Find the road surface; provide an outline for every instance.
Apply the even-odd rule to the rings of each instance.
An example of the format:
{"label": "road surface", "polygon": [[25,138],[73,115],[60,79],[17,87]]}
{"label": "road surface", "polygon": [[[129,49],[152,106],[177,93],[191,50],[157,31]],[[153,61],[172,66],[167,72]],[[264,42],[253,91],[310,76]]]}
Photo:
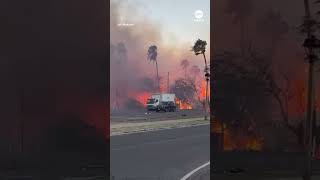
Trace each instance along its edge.
{"label": "road surface", "polygon": [[178,180],[188,173],[210,160],[210,141],[209,125],[201,126],[173,129],[150,132],[117,136],[111,136],[111,173],[115,178],[115,180],[126,179],[146,179],[150,180],[155,179]]}
{"label": "road surface", "polygon": [[[298,177],[302,178],[301,177],[304,171],[304,154],[296,152],[297,153],[281,152],[225,152],[221,153],[217,152],[213,152],[211,155],[211,160],[214,167],[213,169],[212,179],[221,180],[294,180]],[[320,174],[320,162],[316,160],[313,163],[313,175],[318,178]]]}

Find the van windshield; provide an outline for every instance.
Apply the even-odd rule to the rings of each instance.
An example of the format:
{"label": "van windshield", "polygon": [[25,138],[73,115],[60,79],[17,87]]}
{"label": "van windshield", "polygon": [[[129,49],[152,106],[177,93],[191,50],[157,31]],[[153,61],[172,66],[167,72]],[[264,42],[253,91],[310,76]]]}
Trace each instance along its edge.
{"label": "van windshield", "polygon": [[147,104],[154,104],[155,103],[155,99],[148,99],[147,102]]}

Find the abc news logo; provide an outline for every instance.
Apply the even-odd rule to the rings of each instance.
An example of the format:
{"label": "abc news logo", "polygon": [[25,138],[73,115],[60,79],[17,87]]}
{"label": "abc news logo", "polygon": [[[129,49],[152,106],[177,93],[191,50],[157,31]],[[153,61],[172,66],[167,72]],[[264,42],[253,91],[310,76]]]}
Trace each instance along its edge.
{"label": "abc news logo", "polygon": [[202,10],[196,10],[194,13],[194,17],[195,17],[194,21],[197,22],[203,22],[204,20],[203,16],[204,18],[204,14]]}
{"label": "abc news logo", "polygon": [[130,23],[123,18],[125,17],[121,17],[120,20],[120,22],[116,25],[121,26],[128,27],[133,26],[136,24]]}
{"label": "abc news logo", "polygon": [[[197,22],[204,22],[204,12],[201,10],[196,10],[194,13],[194,18],[195,16],[194,21]],[[123,26],[128,27],[133,26],[136,24],[126,22],[122,16],[120,19],[120,21],[117,25],[119,26]]]}

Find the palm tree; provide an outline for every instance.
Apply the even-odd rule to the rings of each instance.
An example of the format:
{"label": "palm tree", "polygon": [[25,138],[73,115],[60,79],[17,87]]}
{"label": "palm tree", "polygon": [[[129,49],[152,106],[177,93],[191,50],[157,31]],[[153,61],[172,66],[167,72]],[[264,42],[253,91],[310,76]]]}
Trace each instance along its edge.
{"label": "palm tree", "polygon": [[185,59],[181,61],[181,64],[180,64],[185,71],[185,79],[187,79],[187,69],[189,65],[190,65],[188,60],[186,59]]}
{"label": "palm tree", "polygon": [[160,92],[160,80],[158,71],[157,56],[158,55],[157,50],[157,46],[153,45],[149,47],[147,54],[147,59],[151,62],[155,62],[156,66],[157,80],[157,86],[159,87],[157,87]]}
{"label": "palm tree", "polygon": [[205,64],[205,68],[204,72],[205,72],[206,85],[206,89],[205,96],[206,96],[204,105],[205,107],[205,120],[207,120],[207,111],[208,97],[208,93],[209,77],[210,77],[209,70],[205,54],[206,50],[206,48],[207,42],[202,40],[198,39],[195,43],[193,47],[192,46],[192,50],[195,54],[196,55],[202,54],[204,58]]}

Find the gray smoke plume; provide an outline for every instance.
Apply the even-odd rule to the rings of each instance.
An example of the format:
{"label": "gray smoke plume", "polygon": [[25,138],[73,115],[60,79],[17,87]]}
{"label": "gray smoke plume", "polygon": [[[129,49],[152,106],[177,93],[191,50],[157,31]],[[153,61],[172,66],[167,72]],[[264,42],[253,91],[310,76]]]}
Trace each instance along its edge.
{"label": "gray smoke plume", "polygon": [[[160,86],[163,86],[166,91],[167,87],[167,75],[170,71],[170,80],[171,84],[177,79],[184,75],[186,71],[182,71],[180,65],[180,60],[185,58],[190,60],[190,64],[195,64],[191,62],[195,57],[190,50],[191,45],[181,43],[181,45],[177,44],[173,47],[170,47],[163,42],[162,33],[164,29],[160,22],[152,21],[146,17],[140,16],[139,9],[143,4],[136,4],[125,1],[112,0],[111,2],[110,23],[111,49],[110,65],[111,63],[110,74],[111,77],[110,82],[111,86],[110,87],[111,109],[118,109],[113,106],[124,106],[128,99],[135,99],[135,96],[145,92],[150,93],[157,92],[157,74],[155,64],[147,62],[148,56],[148,50],[150,46],[155,45],[157,46],[157,58],[159,70]],[[125,22],[135,24],[132,26],[119,26],[121,22]],[[130,11],[121,11],[121,9],[130,9]],[[141,19],[131,18],[132,17],[141,17]],[[200,63],[203,63],[202,58]],[[169,29],[171,27],[165,27]]]}

